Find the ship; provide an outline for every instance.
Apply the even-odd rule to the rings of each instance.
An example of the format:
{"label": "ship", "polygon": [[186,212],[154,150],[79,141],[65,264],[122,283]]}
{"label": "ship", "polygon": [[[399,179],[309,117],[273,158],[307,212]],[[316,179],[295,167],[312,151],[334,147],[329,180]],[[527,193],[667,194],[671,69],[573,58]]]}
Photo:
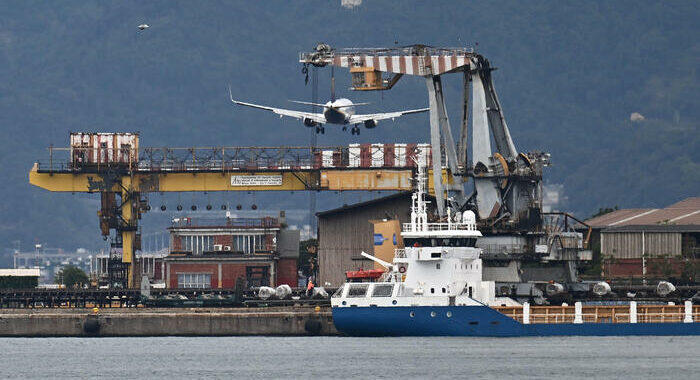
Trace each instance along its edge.
{"label": "ship", "polygon": [[509,297],[496,297],[494,281],[483,281],[482,249],[476,247],[477,239],[482,236],[476,225],[476,216],[473,211],[455,212],[449,209],[446,220],[429,223],[425,193],[425,170],[419,165],[415,191],[412,196],[410,223],[403,224],[401,233],[405,248],[397,249],[391,263],[362,252],[363,256],[376,262],[386,269],[375,282],[356,282],[352,277],[334,293],[331,299],[333,321],[337,330],[349,336],[469,336],[494,337],[552,336],[700,335],[700,308],[689,300],[680,305],[664,303],[647,304],[632,302],[611,305],[577,302],[573,305],[535,306],[519,302]]}

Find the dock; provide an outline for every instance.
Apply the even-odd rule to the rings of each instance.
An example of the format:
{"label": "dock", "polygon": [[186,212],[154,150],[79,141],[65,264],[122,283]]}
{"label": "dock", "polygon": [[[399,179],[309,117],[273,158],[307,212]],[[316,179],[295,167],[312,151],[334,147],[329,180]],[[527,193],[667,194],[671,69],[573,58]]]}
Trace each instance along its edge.
{"label": "dock", "polygon": [[152,336],[234,336],[257,335],[280,336],[339,335],[333,324],[330,307],[304,307],[228,308],[123,308],[107,310],[75,309],[38,308],[34,309],[4,309],[0,311],[0,337],[127,337]]}

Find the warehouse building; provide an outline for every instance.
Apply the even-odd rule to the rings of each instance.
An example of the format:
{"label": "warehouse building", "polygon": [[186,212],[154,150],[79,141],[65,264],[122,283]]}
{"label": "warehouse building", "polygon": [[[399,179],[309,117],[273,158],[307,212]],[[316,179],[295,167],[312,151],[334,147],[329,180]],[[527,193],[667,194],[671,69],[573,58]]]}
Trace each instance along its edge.
{"label": "warehouse building", "polygon": [[297,287],[297,261],[299,253],[299,231],[286,229],[283,218],[227,218],[223,221],[199,220],[191,218],[182,218],[174,219],[170,232],[170,254],[162,260],[165,267],[165,283],[167,288],[234,288],[237,280],[243,281],[246,287],[288,285]]}
{"label": "warehouse building", "polygon": [[593,229],[593,242],[599,244],[603,262],[604,277],[609,278],[675,278],[687,281],[697,281],[700,268],[700,197],[693,197],[661,209],[621,209],[586,221]]}
{"label": "warehouse building", "polygon": [[28,268],[26,269],[0,269],[0,289],[19,289],[36,288],[38,285],[40,274],[40,268]]}
{"label": "warehouse building", "polygon": [[[369,270],[375,268],[374,262],[361,256],[361,252],[375,254],[375,241],[373,221],[381,221],[385,219],[397,220],[401,223],[410,223],[411,192],[401,192],[387,196],[318,213],[318,238],[319,242],[318,257],[319,284],[329,283],[333,288],[342,284],[346,281],[346,271],[353,270]],[[381,237],[382,241],[392,237]],[[429,212],[435,212],[432,207]]]}

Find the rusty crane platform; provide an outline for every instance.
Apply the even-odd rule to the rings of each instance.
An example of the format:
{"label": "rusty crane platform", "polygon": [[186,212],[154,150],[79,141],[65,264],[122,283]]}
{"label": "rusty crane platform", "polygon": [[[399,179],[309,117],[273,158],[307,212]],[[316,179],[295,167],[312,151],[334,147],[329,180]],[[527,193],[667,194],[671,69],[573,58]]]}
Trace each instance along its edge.
{"label": "rusty crane platform", "polygon": [[[140,148],[138,133],[84,133],[71,133],[69,148],[49,148],[47,159],[36,161],[29,173],[29,183],[52,192],[101,193],[101,208],[98,213],[101,232],[106,238],[115,229],[117,243],[122,250],[122,260],[126,273],[120,276],[128,280],[125,286],[132,287],[134,283],[132,267],[134,252],[140,249],[140,238],[138,222],[142,214],[150,210],[147,193],[160,192],[273,191],[373,191],[411,191],[413,184],[413,178],[418,165],[430,167],[433,161],[430,144],[353,144],[345,146],[310,148],[299,147]],[[446,168],[436,177],[448,184],[453,182],[452,173]],[[434,192],[433,182],[429,181],[429,191]]]}

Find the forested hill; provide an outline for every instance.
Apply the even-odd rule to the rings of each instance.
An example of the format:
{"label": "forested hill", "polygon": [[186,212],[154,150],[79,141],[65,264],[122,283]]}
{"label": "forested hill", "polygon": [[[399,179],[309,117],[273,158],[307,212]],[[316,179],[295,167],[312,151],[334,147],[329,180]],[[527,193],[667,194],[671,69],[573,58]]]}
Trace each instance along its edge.
{"label": "forested hill", "polygon": [[[28,185],[27,173],[35,160],[46,156],[47,145],[67,146],[69,131],[141,131],[141,146],[308,145],[309,133],[300,123],[255,110],[234,107],[228,100],[227,86],[230,82],[239,98],[270,105],[291,106],[286,99],[311,100],[311,86],[305,86],[297,60],[298,52],[312,49],[319,40],[338,47],[380,47],[420,43],[438,46],[473,46],[496,66],[495,83],[517,148],[522,151],[539,150],[551,152],[553,165],[546,173],[546,183],[563,183],[569,210],[584,218],[602,206],[659,207],[700,193],[700,87],[696,72],[700,62],[700,1],[367,1],[351,9],[341,7],[340,1],[118,1],[4,1],[0,2],[0,123],[1,127],[0,248],[20,239],[24,250],[36,241],[63,247],[101,247],[96,216],[99,199],[93,195],[52,194]],[[321,146],[352,142],[428,142],[428,116],[414,114],[363,132],[359,137],[330,128],[318,139]],[[383,93],[350,93],[348,73],[337,70],[339,94],[372,103],[362,111],[374,112],[423,107],[428,103],[424,83],[416,78],[403,78],[393,90]],[[306,194],[290,194],[273,198],[261,194],[257,200],[261,209],[304,209]],[[460,77],[446,78],[446,95],[453,126],[457,126]],[[323,194],[318,209],[335,207],[347,200],[333,194]],[[320,71],[320,101],[328,96],[328,70]],[[639,113],[644,120],[630,121],[630,114]],[[151,26],[143,32],[136,27],[143,22]],[[182,195],[189,200],[203,195]],[[150,218],[142,220],[147,229]]]}

